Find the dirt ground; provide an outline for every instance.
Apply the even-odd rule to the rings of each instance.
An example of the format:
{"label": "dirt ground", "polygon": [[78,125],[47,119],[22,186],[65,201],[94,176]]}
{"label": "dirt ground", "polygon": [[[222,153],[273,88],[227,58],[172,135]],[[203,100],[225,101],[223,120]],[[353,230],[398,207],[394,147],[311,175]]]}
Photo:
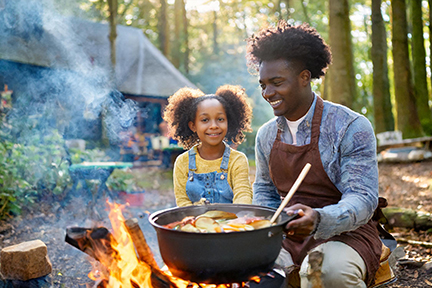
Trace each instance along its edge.
{"label": "dirt ground", "polygon": [[[65,242],[66,227],[92,227],[96,225],[110,228],[106,205],[102,199],[93,206],[89,201],[88,194],[78,197],[70,197],[68,201],[56,202],[46,201],[38,206],[38,210],[27,211],[18,217],[0,222],[0,248],[39,238],[48,246],[48,255],[52,263],[53,270],[47,279],[52,283],[51,287],[92,287],[94,283],[87,276],[91,269],[90,259],[87,255]],[[432,211],[432,161],[424,161],[416,163],[379,164],[380,179],[380,195],[387,198],[390,206],[409,208],[428,212]],[[133,172],[149,176],[155,184],[153,189],[145,190],[143,205],[129,206],[124,212],[125,218],[138,218],[141,227],[159,265],[163,265],[158,249],[155,231],[148,221],[147,214],[170,207],[175,205],[172,189],[160,184],[157,177],[160,173],[154,168],[141,168]],[[396,262],[394,272],[399,280],[387,287],[432,287],[432,269],[430,265],[432,246],[425,247],[421,245],[399,243],[405,252],[408,260]],[[399,229],[391,232],[395,237],[416,240],[431,243],[431,234],[424,231],[417,232]]]}

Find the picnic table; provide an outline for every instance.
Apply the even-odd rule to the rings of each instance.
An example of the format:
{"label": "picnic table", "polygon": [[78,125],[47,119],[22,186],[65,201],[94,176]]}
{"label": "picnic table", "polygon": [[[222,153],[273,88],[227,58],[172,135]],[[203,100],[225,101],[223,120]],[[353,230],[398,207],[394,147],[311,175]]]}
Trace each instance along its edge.
{"label": "picnic table", "polygon": [[[81,182],[83,188],[87,190],[92,196],[93,200],[95,200],[96,196],[101,194],[105,195],[106,190],[111,198],[112,198],[110,191],[106,185],[106,182],[114,169],[118,169],[129,168],[133,166],[133,164],[129,162],[82,162],[82,163],[70,165],[69,169],[69,173],[72,179],[73,184],[72,189],[72,193],[75,193],[77,185]],[[100,184],[98,189],[96,195],[93,194],[88,187],[85,180],[98,180]]]}

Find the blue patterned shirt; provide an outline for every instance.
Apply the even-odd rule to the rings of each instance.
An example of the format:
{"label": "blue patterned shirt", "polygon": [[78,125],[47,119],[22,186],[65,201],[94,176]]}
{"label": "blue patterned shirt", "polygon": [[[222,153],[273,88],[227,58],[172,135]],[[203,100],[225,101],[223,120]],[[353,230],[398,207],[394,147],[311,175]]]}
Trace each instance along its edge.
{"label": "blue patterned shirt", "polygon": [[[370,122],[363,116],[351,110],[344,106],[324,100],[324,104],[319,141],[319,149],[323,166],[329,178],[342,194],[341,200],[336,204],[317,209],[321,216],[321,221],[315,234],[315,238],[327,239],[340,233],[353,230],[367,223],[372,216],[378,204],[378,168],[376,154],[376,139]],[[255,152],[256,160],[256,177],[253,187],[254,194],[253,203],[276,208],[280,205],[281,200],[276,188],[270,177],[269,168],[269,158],[272,147],[275,140],[278,128],[282,130],[281,141],[291,145],[293,141],[285,117],[281,116],[272,119],[263,125],[257,132]],[[302,146],[310,143],[311,131],[311,125],[317,98],[315,97],[312,106],[304,120],[299,125],[297,133],[297,145]]]}

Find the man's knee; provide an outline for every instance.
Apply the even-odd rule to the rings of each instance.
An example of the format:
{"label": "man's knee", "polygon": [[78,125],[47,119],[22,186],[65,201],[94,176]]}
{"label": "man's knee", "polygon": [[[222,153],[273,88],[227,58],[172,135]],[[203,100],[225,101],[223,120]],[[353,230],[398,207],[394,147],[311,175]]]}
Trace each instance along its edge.
{"label": "man's knee", "polygon": [[364,280],[366,275],[366,267],[363,260],[357,252],[347,245],[341,242],[328,242],[319,246],[310,252],[303,262],[301,268],[300,272],[302,287],[308,287],[309,284],[319,283],[324,287],[366,287]]}

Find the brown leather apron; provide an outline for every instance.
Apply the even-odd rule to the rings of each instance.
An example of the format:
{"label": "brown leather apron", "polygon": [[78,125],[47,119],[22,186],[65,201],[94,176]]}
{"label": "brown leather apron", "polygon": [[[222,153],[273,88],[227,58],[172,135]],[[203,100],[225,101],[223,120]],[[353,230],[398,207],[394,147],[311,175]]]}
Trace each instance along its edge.
{"label": "brown leather apron", "polygon": [[[287,206],[289,206],[299,203],[315,208],[321,208],[325,206],[338,203],[341,199],[342,194],[330,180],[322,165],[318,144],[323,107],[323,101],[318,95],[312,123],[310,144],[302,146],[295,146],[281,142],[281,135],[282,131],[278,129],[277,136],[271,151],[269,162],[270,175],[280,195],[285,197],[297,178],[306,163],[310,163],[311,167],[307,175],[290,201]],[[320,239],[316,240],[313,236],[297,235],[287,236],[282,245],[292,256],[294,263],[299,266],[310,250],[318,245],[328,241],[339,241],[348,245],[357,251],[363,259],[367,268],[367,272],[366,284],[370,285],[379,266],[379,261],[381,253],[381,242],[379,238],[377,228],[373,222],[369,221],[368,223],[353,231],[343,233],[325,240]]]}

